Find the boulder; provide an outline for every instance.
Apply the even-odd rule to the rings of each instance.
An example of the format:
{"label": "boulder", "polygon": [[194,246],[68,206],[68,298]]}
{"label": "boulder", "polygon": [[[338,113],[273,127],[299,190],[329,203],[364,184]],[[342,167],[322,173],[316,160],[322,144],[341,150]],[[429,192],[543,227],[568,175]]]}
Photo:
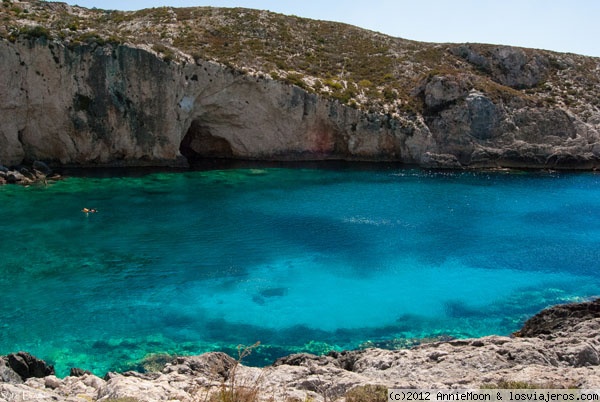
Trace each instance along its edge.
{"label": "boulder", "polygon": [[306,366],[310,364],[326,364],[328,360],[326,357],[307,353],[299,353],[286,356],[282,357],[276,360],[273,364],[274,368],[275,367],[283,365],[296,366]]}
{"label": "boulder", "polygon": [[428,152],[423,155],[421,162],[421,164],[423,167],[435,169],[444,169],[448,168],[455,169],[459,169],[463,167],[460,162],[455,155],[449,154],[440,154]]}
{"label": "boulder", "polygon": [[465,98],[468,93],[468,83],[461,81],[458,77],[436,76],[432,76],[425,85],[423,91],[424,101],[428,111],[431,112],[442,109],[455,102],[460,99]]}
{"label": "boulder", "polygon": [[7,175],[6,174],[6,179],[7,183],[14,184],[22,182],[26,179],[24,175],[18,172],[14,171],[9,171]]}
{"label": "boulder", "polygon": [[533,337],[555,333],[561,331],[570,331],[577,324],[583,321],[600,318],[600,298],[589,302],[577,303],[554,306],[542,311],[526,321],[522,328],[513,334],[517,337]]}
{"label": "boulder", "polygon": [[54,368],[52,365],[48,365],[45,361],[37,358],[26,352],[19,352],[15,354],[11,354],[7,356],[8,367],[18,374],[23,381],[29,378],[42,378],[46,376],[55,374]]}
{"label": "boulder", "polygon": [[525,49],[508,46],[497,46],[492,49],[475,45],[465,44],[451,49],[452,53],[464,59],[475,66],[479,69],[491,75],[494,80],[503,85],[517,89],[532,88],[543,82],[548,71],[549,63],[547,56],[540,53],[535,53],[529,52]]}
{"label": "boulder", "polygon": [[18,384],[23,382],[22,378],[8,365],[8,359],[2,355],[0,358],[0,383],[5,383]]}
{"label": "boulder", "polygon": [[52,174],[52,170],[46,163],[37,160],[33,162],[32,167],[34,169],[44,174],[44,175],[48,175]]}
{"label": "boulder", "polygon": [[168,373],[176,372],[182,374],[189,374],[210,376],[216,376],[224,379],[228,378],[230,370],[237,364],[235,359],[224,353],[220,352],[211,352],[199,356],[183,357],[177,357],[173,363],[167,364],[163,372]]}
{"label": "boulder", "polygon": [[81,369],[79,368],[72,368],[71,367],[69,376],[76,377],[80,377],[87,374],[92,374],[90,371]]}

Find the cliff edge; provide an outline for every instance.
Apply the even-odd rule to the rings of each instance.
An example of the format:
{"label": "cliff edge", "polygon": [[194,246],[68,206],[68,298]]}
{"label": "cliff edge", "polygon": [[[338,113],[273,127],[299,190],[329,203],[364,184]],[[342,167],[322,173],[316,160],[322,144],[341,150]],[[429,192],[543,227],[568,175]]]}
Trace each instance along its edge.
{"label": "cliff edge", "polygon": [[71,376],[61,379],[54,376],[52,368],[29,354],[21,352],[0,358],[0,397],[7,401],[113,401],[117,399],[151,402],[169,400],[185,401],[218,400],[221,392],[229,393],[232,389],[247,398],[238,400],[314,401],[351,400],[349,395],[360,390],[368,394],[388,388],[455,389],[497,387],[510,383],[541,388],[582,388],[591,389],[600,387],[600,299],[589,302],[552,307],[534,316],[514,337],[496,336],[426,344],[406,350],[371,349],[330,353],[326,356],[303,354],[292,355],[277,360],[272,366],[261,368],[243,366],[226,354],[218,352],[196,356],[178,357],[156,372],[140,373],[136,372],[108,373],[103,379],[79,369],[72,370]]}
{"label": "cliff edge", "polygon": [[130,12],[81,8],[60,3],[5,0],[0,7],[3,22],[0,28],[0,107],[0,164],[15,165],[41,160],[52,166],[137,166],[182,165],[206,158],[225,158],[267,160],[348,160],[393,161],[429,167],[500,167],[570,169],[597,169],[600,158],[600,60],[596,58],[513,47],[476,44],[431,44],[395,38],[343,24],[285,16],[258,10],[210,8],[160,8]]}

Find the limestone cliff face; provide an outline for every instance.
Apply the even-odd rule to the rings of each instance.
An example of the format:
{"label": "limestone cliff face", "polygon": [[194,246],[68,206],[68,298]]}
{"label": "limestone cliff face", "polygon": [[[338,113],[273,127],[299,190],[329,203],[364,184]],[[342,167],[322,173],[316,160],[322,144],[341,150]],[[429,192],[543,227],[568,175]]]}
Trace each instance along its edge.
{"label": "limestone cliff face", "polygon": [[216,63],[202,62],[187,65],[165,62],[151,52],[136,47],[85,45],[72,48],[43,39],[0,42],[0,63],[2,71],[9,72],[0,76],[0,109],[4,117],[0,122],[0,161],[7,165],[38,159],[67,165],[174,164],[181,160],[181,154],[190,159],[202,157],[225,157],[259,159],[319,159],[338,158],[413,161],[408,135],[415,130],[410,127],[398,127],[396,122],[377,115],[371,116],[311,94],[297,87],[272,80],[246,75]]}
{"label": "limestone cliff face", "polygon": [[414,85],[411,93],[421,110],[395,113],[360,110],[261,74],[248,74],[215,62],[196,60],[165,61],[150,49],[139,46],[84,44],[75,45],[43,37],[33,38],[20,37],[13,41],[0,39],[0,160],[1,164],[12,165],[39,159],[57,165],[176,165],[206,157],[272,160],[314,160],[335,159],[381,161],[397,161],[431,167],[537,167],[591,169],[600,166],[600,113],[596,107],[589,110],[585,118],[562,107],[545,104],[510,93],[537,85],[543,81],[549,61],[538,55],[531,56],[518,49],[502,47],[490,55],[481,55],[466,45],[450,49],[452,55],[489,72],[497,86],[484,86],[474,74],[431,74]]}
{"label": "limestone cliff face", "polygon": [[0,41],[0,61],[2,72],[0,87],[3,94],[0,109],[4,117],[0,122],[0,160],[6,164],[15,164],[25,160],[39,159],[62,164],[156,163],[177,159],[179,123],[176,94],[180,83],[173,81],[176,76],[170,67],[149,53],[136,48],[116,47],[81,46],[70,49],[60,44],[39,39],[13,42]]}
{"label": "limestone cliff face", "polygon": [[597,168],[600,154],[600,114],[596,106],[586,113],[578,113],[568,108],[551,104],[533,96],[522,96],[528,92],[518,92],[542,85],[550,73],[549,58],[541,54],[528,54],[522,49],[507,47],[496,47],[485,57],[468,46],[464,45],[453,48],[452,52],[488,74],[491,79],[488,83],[477,82],[479,78],[469,74],[448,76],[434,75],[424,82],[417,90],[425,105],[423,114],[427,125],[435,139],[439,153],[446,154],[452,159],[456,158],[457,165],[520,167],[577,168],[588,169]]}

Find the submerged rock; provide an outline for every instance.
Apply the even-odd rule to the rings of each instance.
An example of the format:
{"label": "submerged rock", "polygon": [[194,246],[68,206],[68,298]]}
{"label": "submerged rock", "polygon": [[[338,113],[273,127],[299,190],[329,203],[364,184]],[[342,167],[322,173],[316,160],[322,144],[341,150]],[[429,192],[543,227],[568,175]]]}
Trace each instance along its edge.
{"label": "submerged rock", "polygon": [[[71,401],[74,394],[83,400],[107,400],[125,398],[147,401],[176,400],[186,402],[211,399],[209,395],[233,388],[256,396],[260,400],[307,400],[324,401],[342,398],[357,387],[418,388],[479,388],[483,385],[494,386],[507,381],[517,381],[541,388],[600,388],[600,299],[589,302],[557,306],[543,311],[528,321],[516,337],[495,336],[428,343],[410,349],[396,350],[370,349],[330,353],[325,356],[297,354],[278,359],[272,366],[261,368],[243,366],[226,354],[217,352],[197,356],[177,357],[159,373],[109,373],[104,380],[80,370],[71,371],[75,376],[58,379],[51,372],[51,367],[27,354],[21,353],[0,358],[0,394],[8,401],[12,402],[25,393],[31,401]],[[44,378],[22,378],[17,372],[30,376],[44,374]]]}

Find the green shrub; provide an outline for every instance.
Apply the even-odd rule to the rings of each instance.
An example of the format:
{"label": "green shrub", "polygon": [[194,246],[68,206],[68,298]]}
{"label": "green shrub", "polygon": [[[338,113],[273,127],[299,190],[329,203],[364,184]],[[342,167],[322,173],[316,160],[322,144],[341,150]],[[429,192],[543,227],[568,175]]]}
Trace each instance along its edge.
{"label": "green shrub", "polygon": [[397,95],[396,91],[389,87],[385,87],[383,91],[382,90],[383,98],[387,101],[393,101],[397,99]]}
{"label": "green shrub", "polygon": [[96,43],[100,46],[103,46],[108,42],[103,38],[97,33],[95,32],[86,32],[76,38],[79,42],[90,44]]}
{"label": "green shrub", "polygon": [[50,31],[46,28],[42,26],[34,26],[36,27],[29,28],[25,28],[21,30],[21,34],[30,39],[35,39],[39,38],[50,39],[51,37]]}
{"label": "green shrub", "polygon": [[360,386],[350,389],[345,395],[346,402],[388,402],[387,387],[379,385],[372,385],[368,385]]}
{"label": "green shrub", "polygon": [[333,99],[337,99],[340,103],[344,104],[348,104],[350,101],[355,95],[354,90],[353,92],[351,89],[347,89],[343,91],[336,91],[331,95]]}
{"label": "green shrub", "polygon": [[286,76],[285,81],[289,84],[295,85],[302,88],[306,89],[306,85],[303,80],[303,75],[301,74],[291,73]]}
{"label": "green shrub", "polygon": [[113,34],[108,37],[107,42],[112,44],[117,45],[124,43],[124,39],[117,36]]}
{"label": "green shrub", "polygon": [[343,85],[339,82],[328,79],[329,80],[325,80],[325,85],[329,87],[333,90],[341,90],[343,89]]}
{"label": "green shrub", "polygon": [[173,51],[164,45],[159,43],[157,43],[152,46],[153,50],[160,54],[162,54],[162,58],[167,64],[175,59],[175,55]]}

